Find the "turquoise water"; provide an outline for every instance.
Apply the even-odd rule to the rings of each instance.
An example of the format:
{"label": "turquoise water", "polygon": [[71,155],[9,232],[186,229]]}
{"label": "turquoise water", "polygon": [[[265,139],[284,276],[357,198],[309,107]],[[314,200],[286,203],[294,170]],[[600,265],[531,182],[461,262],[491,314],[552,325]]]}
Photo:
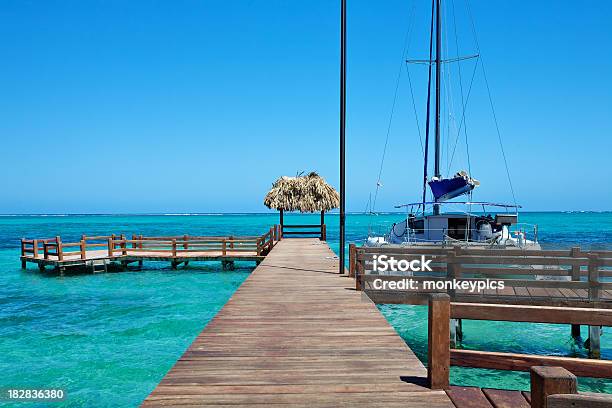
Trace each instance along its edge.
{"label": "turquoise water", "polygon": [[[67,399],[55,406],[85,407],[96,406],[134,406],[141,402],[251,271],[252,265],[238,263],[235,271],[222,271],[217,263],[191,264],[189,268],[172,271],[168,265],[145,263],[143,271],[59,277],[40,273],[34,266],[23,272],[19,264],[19,238],[62,235],[65,241],[77,240],[81,234],[104,235],[111,233],[166,235],[192,234],[205,235],[249,235],[264,233],[278,219],[274,214],[218,215],[119,216],[0,216],[0,373],[0,387],[60,387],[67,391]],[[571,341],[569,326],[465,321],[463,347],[484,350],[586,356],[586,352]],[[612,213],[525,213],[521,221],[539,224],[539,238],[553,248],[575,244],[604,246],[612,241]],[[426,311],[423,307],[382,305],[381,311],[421,359],[426,359]],[[454,384],[528,389],[528,375],[519,373],[453,368],[451,373]],[[398,213],[374,216],[352,215],[347,216],[347,239],[354,242],[363,239],[370,227],[382,229],[402,218]],[[580,379],[581,389],[612,393],[612,383],[602,380]],[[329,244],[337,251],[337,216],[329,215],[327,219]],[[607,328],[602,337],[602,356],[612,360],[612,332]],[[287,222],[299,217],[301,223],[318,221],[318,216],[290,215]]]}

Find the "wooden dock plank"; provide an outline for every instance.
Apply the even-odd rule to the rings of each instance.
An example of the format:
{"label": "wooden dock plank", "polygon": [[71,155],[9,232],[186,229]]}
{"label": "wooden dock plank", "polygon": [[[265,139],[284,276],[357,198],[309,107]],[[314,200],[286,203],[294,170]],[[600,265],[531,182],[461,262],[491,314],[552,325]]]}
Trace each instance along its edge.
{"label": "wooden dock plank", "polygon": [[156,388],[143,403],[145,407],[202,405],[223,406],[283,406],[310,407],[376,406],[453,407],[445,392],[430,390],[426,385],[427,372],[419,360],[392,328],[374,305],[354,289],[353,281],[337,274],[337,258],[325,243],[315,239],[288,239],[279,242],[196,339]]}

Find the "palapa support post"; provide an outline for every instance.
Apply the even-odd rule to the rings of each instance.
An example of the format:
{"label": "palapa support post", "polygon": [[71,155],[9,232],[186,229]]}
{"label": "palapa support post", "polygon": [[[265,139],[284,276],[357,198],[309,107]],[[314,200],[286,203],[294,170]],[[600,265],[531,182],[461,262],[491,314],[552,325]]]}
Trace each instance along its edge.
{"label": "palapa support post", "polygon": [[450,295],[441,293],[437,293],[429,295],[428,308],[428,383],[430,388],[435,390],[448,389],[449,385],[450,351]]}
{"label": "palapa support post", "polygon": [[283,226],[284,228],[284,211],[285,210],[281,209],[279,211],[279,220],[280,224],[281,238],[282,236],[284,231]]}
{"label": "palapa support post", "polygon": [[567,370],[561,367],[541,366],[533,366],[530,371],[531,383],[531,408],[547,408],[547,396],[557,394],[573,394],[577,393],[577,377]]}
{"label": "palapa support post", "polygon": [[[590,302],[594,302],[599,300],[599,260],[597,254],[588,254],[588,280],[589,286],[588,293]],[[600,347],[601,326],[589,326],[589,335],[588,342],[589,356],[593,358],[600,358],[601,354]]]}
{"label": "palapa support post", "polygon": [[[580,281],[580,264],[573,264],[571,271],[571,281]],[[571,324],[571,333],[572,337],[576,340],[580,338],[581,334],[580,333],[580,324]],[[569,255],[573,258],[579,258],[581,254],[580,247],[572,247]]]}
{"label": "palapa support post", "polygon": [[319,238],[323,241],[326,241],[326,233],[325,216],[325,212],[323,209],[320,214],[321,235],[321,238]]}

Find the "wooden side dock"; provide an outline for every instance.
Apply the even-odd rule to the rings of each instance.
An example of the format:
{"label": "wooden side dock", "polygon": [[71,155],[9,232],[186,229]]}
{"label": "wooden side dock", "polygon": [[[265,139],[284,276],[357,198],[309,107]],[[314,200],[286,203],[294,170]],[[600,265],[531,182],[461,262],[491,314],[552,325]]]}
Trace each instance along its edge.
{"label": "wooden side dock", "polygon": [[354,288],[353,280],[337,274],[338,260],[325,242],[314,239],[288,239],[280,241],[231,298],[225,306],[207,326],[144,402],[142,406],[246,406],[337,407],[453,407],[445,391],[432,391],[428,386],[426,369],[371,302]]}
{"label": "wooden side dock", "polygon": [[261,236],[233,236],[221,237],[181,235],[175,236],[153,237],[134,234],[130,240],[124,235],[92,236],[83,235],[78,242],[64,242],[60,236],[49,239],[21,239],[21,265],[24,270],[28,263],[36,263],[41,271],[48,267],[56,269],[62,274],[68,269],[87,269],[93,272],[106,271],[108,264],[117,264],[124,268],[131,263],[138,262],[140,266],[145,261],[156,261],[169,262],[174,269],[179,265],[199,261],[221,261],[224,268],[232,268],[234,261],[252,261],[259,263],[278,241],[282,232],[277,225]]}

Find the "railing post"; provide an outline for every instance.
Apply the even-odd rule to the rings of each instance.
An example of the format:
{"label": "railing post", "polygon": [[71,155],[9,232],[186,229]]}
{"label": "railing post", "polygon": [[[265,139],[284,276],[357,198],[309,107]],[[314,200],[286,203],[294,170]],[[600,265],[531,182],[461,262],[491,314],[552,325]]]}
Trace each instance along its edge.
{"label": "railing post", "polygon": [[[597,254],[590,254],[588,256],[588,277],[589,289],[588,287],[589,302],[594,302],[599,300],[599,288],[600,284],[599,279],[599,260]],[[600,358],[600,338],[601,330],[600,326],[589,326],[589,355],[593,358]]]}
{"label": "railing post", "polygon": [[[226,238],[222,239],[222,255],[225,256],[226,254],[226,249],[227,244],[226,243]],[[257,253],[259,256],[259,244],[257,249],[258,253]]]}
{"label": "railing post", "polygon": [[[579,264],[573,264],[571,271],[571,281],[576,281],[576,282],[580,281],[581,268]],[[580,338],[580,324],[571,324],[571,334],[574,339]],[[570,256],[575,259],[576,258],[580,258],[581,254],[580,247],[572,247],[570,252]]]}
{"label": "railing post", "polygon": [[261,254],[261,238],[257,238],[256,243],[256,250],[257,256],[260,256]]}
{"label": "railing post", "polygon": [[356,247],[354,243],[350,243],[349,246],[349,277],[352,277],[351,278],[355,276],[355,270],[356,264],[355,266],[356,261],[355,256]]}
{"label": "railing post", "polygon": [[81,240],[80,243],[80,256],[82,260],[86,259],[86,242],[85,240]]}
{"label": "railing post", "polygon": [[108,238],[108,253],[109,257],[113,257],[113,251],[114,243],[112,238]]}
{"label": "railing post", "polygon": [[33,241],[33,257],[36,258],[38,257],[38,241],[39,240],[35,239]]}
{"label": "railing post", "polygon": [[543,366],[533,366],[530,371],[531,383],[531,408],[547,408],[547,396],[557,394],[573,394],[577,393],[577,383],[576,376],[567,370],[561,367]]}
{"label": "railing post", "polygon": [[185,234],[183,237],[184,242],[183,247],[183,249],[188,250],[189,246],[188,242],[189,238],[189,236]]}
{"label": "railing post", "polygon": [[450,350],[450,295],[442,293],[430,294],[428,306],[428,383],[430,388],[436,390],[445,389],[449,388]]}
{"label": "railing post", "polygon": [[176,239],[172,239],[172,257],[176,257],[177,255],[177,250]]}
{"label": "railing post", "polygon": [[273,227],[271,227],[269,233],[270,234],[269,239],[269,244],[268,242],[269,249],[270,251],[273,247],[274,237],[274,231]]}
{"label": "railing post", "polygon": [[57,250],[57,252],[58,260],[61,261],[63,260],[63,250],[62,246],[61,237],[60,236],[56,236]]}
{"label": "railing post", "polygon": [[365,261],[364,259],[360,260],[359,258],[360,254],[363,255],[363,251],[355,251],[355,287],[357,291],[361,291],[363,287],[363,280],[365,276],[365,269],[364,265]]}
{"label": "railing post", "polygon": [[143,249],[143,245],[144,239],[143,241],[143,236],[144,235],[140,234],[139,239],[140,240],[138,246],[139,244],[139,249]]}
{"label": "railing post", "polygon": [[[25,238],[22,238],[21,241],[21,256],[24,257],[25,255]],[[26,261],[22,259],[21,262],[21,267],[22,269],[26,269]]]}

